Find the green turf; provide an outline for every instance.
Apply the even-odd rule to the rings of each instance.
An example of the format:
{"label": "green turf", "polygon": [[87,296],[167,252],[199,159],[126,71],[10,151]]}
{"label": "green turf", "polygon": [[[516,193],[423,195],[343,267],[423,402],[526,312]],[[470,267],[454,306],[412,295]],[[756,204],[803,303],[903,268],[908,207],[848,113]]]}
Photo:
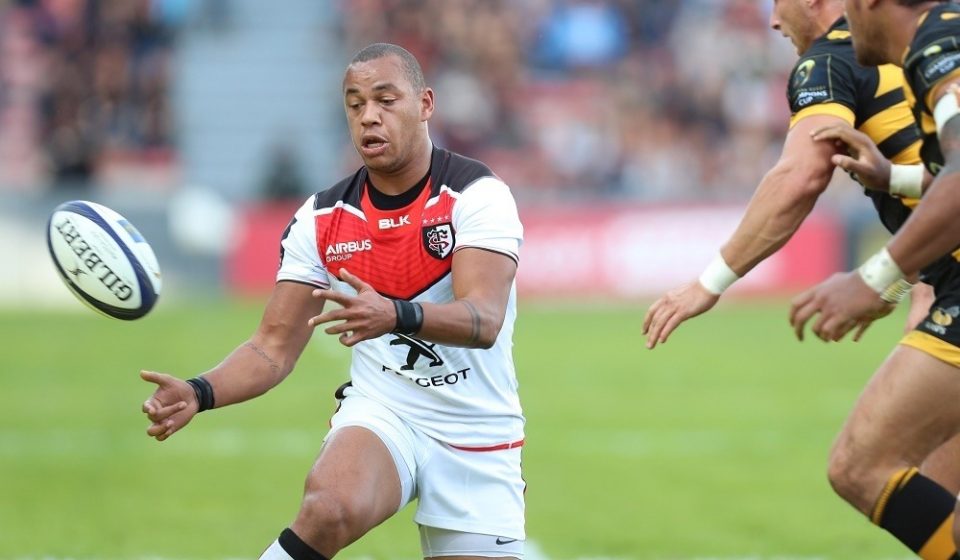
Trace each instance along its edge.
{"label": "green turf", "polygon": [[[831,494],[824,474],[828,447],[862,385],[897,339],[901,315],[876,325],[861,344],[797,343],[787,325],[785,302],[729,303],[682,327],[668,344],[650,353],[639,336],[643,305],[562,308],[522,303],[515,339],[515,356],[528,423],[524,465],[528,488],[528,535],[550,559],[609,557],[646,559],[815,557],[837,559],[908,558],[906,550]],[[0,558],[138,559],[152,557],[184,559],[254,558],[295,515],[305,474],[314,457],[333,406],[331,392],[344,377],[349,355],[331,339],[317,337],[287,382],[257,401],[201,415],[188,429],[163,444],[147,438],[140,406],[151,390],[136,374],[143,367],[189,377],[212,365],[246,337],[259,318],[259,305],[162,305],[146,320],[124,324],[87,313],[59,314],[0,313],[0,396]],[[417,558],[420,546],[409,508],[342,553],[338,558]]]}

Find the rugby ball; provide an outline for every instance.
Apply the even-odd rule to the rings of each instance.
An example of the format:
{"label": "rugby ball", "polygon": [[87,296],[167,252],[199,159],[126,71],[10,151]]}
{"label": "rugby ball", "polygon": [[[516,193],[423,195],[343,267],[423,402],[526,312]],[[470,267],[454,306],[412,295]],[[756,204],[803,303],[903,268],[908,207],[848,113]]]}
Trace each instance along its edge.
{"label": "rugby ball", "polygon": [[59,205],[52,213],[48,222],[47,235],[48,248],[54,264],[62,280],[78,299],[96,311],[111,317],[124,320],[133,320],[144,316],[154,307],[162,287],[160,270],[152,248],[132,224],[118,213],[104,206],[89,201],[70,201]]}

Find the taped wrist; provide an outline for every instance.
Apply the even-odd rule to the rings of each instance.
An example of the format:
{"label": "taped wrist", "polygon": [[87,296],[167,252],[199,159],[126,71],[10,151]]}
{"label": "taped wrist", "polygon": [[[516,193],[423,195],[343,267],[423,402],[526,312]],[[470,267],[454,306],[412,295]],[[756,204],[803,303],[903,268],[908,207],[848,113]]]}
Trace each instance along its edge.
{"label": "taped wrist", "polygon": [[885,301],[896,304],[902,301],[910,292],[913,289],[914,285],[905,279],[901,279],[888,286],[880,296]]}
{"label": "taped wrist", "polygon": [[[897,264],[890,255],[886,247],[879,251],[868,259],[865,263],[858,268],[859,275],[868,286],[883,297],[886,293],[886,290],[899,281],[904,279],[904,274]],[[887,299],[884,300],[895,304]]]}
{"label": "taped wrist", "polygon": [[418,303],[396,299],[393,301],[396,313],[396,324],[392,332],[398,334],[411,335],[415,335],[421,330],[423,323],[423,313],[422,306]]}
{"label": "taped wrist", "polygon": [[200,412],[214,408],[215,402],[212,386],[203,376],[193,378],[185,380],[193,388],[198,404],[198,412]]}
{"label": "taped wrist", "polygon": [[727,264],[719,252],[702,273],[699,279],[700,284],[708,291],[716,295],[720,295],[736,281],[740,278]]}
{"label": "taped wrist", "polygon": [[924,175],[924,169],[922,164],[912,165],[908,165],[892,164],[890,172],[889,193],[895,196],[907,198],[920,198],[922,195],[922,186]]}
{"label": "taped wrist", "polygon": [[946,94],[941,97],[934,108],[934,118],[936,126],[938,139],[947,122],[960,113],[960,104],[958,104],[956,90],[951,87]]}

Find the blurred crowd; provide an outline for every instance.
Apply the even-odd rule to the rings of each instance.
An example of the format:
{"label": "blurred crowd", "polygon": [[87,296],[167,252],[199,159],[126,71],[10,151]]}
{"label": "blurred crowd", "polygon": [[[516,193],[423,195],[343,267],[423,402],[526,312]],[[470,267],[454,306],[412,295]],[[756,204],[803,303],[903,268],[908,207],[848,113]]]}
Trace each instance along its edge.
{"label": "blurred crowd", "polygon": [[172,37],[164,18],[171,3],[146,0],[103,1],[87,0],[0,0],[0,183],[15,185],[47,184],[56,187],[88,184],[98,171],[113,161],[148,164],[151,159],[171,160],[174,140],[168,94]]}
{"label": "blurred crowd", "polygon": [[[772,1],[741,0],[333,0],[345,58],[372,41],[396,42],[418,55],[439,102],[430,130],[439,144],[486,161],[529,201],[597,197],[646,201],[744,199],[778,156],[789,115],[784,96],[786,76],[796,56],[789,41],[767,27]],[[164,161],[177,159],[170,93],[173,36],[188,0],[0,0],[0,185],[84,182],[110,161]]]}
{"label": "blurred crowd", "polygon": [[357,50],[374,38],[403,45],[417,55],[439,101],[431,126],[437,143],[486,161],[512,184],[522,189],[523,198],[617,197],[648,201],[743,199],[778,156],[789,115],[785,98],[786,78],[797,55],[789,41],[767,27],[772,2],[738,0],[342,0],[344,43]]}

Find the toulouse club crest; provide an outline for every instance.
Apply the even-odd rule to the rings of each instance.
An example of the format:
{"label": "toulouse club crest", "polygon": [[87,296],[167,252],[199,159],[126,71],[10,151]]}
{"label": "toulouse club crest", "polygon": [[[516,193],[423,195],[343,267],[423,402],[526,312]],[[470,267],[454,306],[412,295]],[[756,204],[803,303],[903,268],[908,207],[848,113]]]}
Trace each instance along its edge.
{"label": "toulouse club crest", "polygon": [[450,223],[444,223],[435,225],[422,227],[422,231],[424,246],[427,252],[432,256],[441,260],[446,258],[452,251],[454,244],[454,234]]}

